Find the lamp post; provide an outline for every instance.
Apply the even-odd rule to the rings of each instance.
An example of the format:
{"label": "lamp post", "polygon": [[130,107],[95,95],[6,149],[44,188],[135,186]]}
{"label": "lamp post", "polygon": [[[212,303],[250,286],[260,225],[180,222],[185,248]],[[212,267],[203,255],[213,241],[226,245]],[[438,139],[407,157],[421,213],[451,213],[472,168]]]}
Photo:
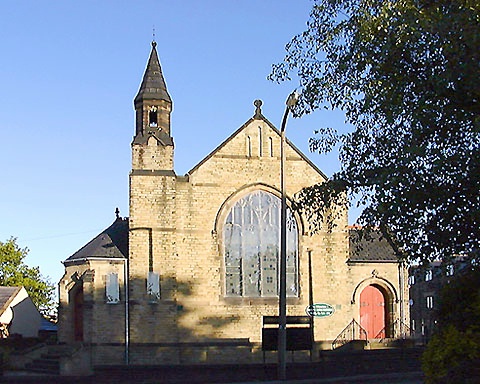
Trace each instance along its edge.
{"label": "lamp post", "polygon": [[287,244],[286,233],[287,235],[286,226],[286,199],[285,176],[286,150],[286,139],[285,132],[288,116],[292,109],[297,103],[299,95],[295,90],[288,97],[286,101],[286,106],[282,121],[281,130],[281,141],[280,152],[281,156],[280,169],[281,195],[281,221],[280,244],[280,264],[279,311],[278,346],[278,376],[279,380],[286,380],[286,248]]}

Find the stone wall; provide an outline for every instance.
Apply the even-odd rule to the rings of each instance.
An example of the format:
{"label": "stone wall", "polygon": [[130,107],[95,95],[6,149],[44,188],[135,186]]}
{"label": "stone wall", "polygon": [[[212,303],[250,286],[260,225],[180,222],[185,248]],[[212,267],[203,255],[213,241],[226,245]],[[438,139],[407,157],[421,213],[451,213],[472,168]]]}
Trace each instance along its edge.
{"label": "stone wall", "polygon": [[[173,146],[164,147],[152,138],[144,144],[133,145],[133,169],[130,175],[129,261],[129,360],[131,364],[172,364],[261,362],[263,358],[261,347],[262,317],[278,314],[278,297],[231,297],[226,295],[223,226],[230,208],[247,193],[262,190],[280,197],[280,135],[261,115],[250,120],[185,176],[176,176],[173,171]],[[320,230],[314,234],[308,233],[308,222],[297,214],[299,227],[298,246],[298,297],[288,297],[287,314],[303,316],[310,302],[330,304],[335,310],[332,316],[314,319],[315,349],[331,348],[331,343],[353,319],[359,321],[359,293],[370,284],[380,285],[388,292],[391,305],[391,322],[400,314],[399,273],[396,263],[348,263],[349,251],[347,211],[338,206],[338,218],[332,231]],[[122,262],[100,261],[86,261],[65,267],[66,273],[60,284],[61,320],[60,341],[73,341],[71,295],[78,284],[83,284],[85,299],[85,342],[92,347],[92,365],[121,364],[125,362],[125,295]],[[325,176],[290,144],[286,154],[286,189],[289,202],[302,188],[325,181]],[[117,270],[121,288],[120,303],[114,305],[105,303],[105,275]],[[153,300],[147,293],[147,276],[153,272],[160,276],[160,298]],[[276,352],[266,352],[267,361],[276,360]],[[297,352],[295,359],[308,358],[308,352]],[[407,310],[406,283],[402,302]]]}
{"label": "stone wall", "polygon": [[[185,177],[131,175],[130,218],[131,227],[130,238],[131,324],[131,343],[199,343],[215,340],[247,339],[252,343],[261,343],[262,316],[278,314],[278,298],[225,297],[225,277],[223,247],[223,223],[229,207],[242,196],[251,191],[261,189],[280,196],[280,137],[263,118],[252,119],[211,154]],[[348,250],[347,212],[340,209],[340,214],[333,232],[321,231],[313,235],[307,233],[308,225],[303,218],[298,217],[301,226],[299,240],[299,297],[288,299],[288,315],[304,315],[309,302],[309,252],[311,257],[313,301],[329,303],[336,309],[332,317],[315,319],[315,340],[324,346],[324,340],[333,340],[351,320],[359,317],[358,303],[353,300],[354,290],[362,282],[369,278],[373,269],[378,269],[380,276],[396,285],[398,281],[397,264],[354,266],[347,264]],[[304,187],[323,182],[325,177],[295,149],[287,146],[286,187],[289,200]],[[161,276],[161,301],[148,305],[145,300],[145,281],[150,259],[151,268]],[[177,350],[180,362],[185,350],[192,350],[190,362],[209,360],[215,362],[210,347],[200,345],[188,347],[170,344],[171,351]],[[165,359],[154,352],[157,361]]]}
{"label": "stone wall", "polygon": [[[125,343],[125,293],[124,260],[119,260],[110,260],[80,261],[67,266],[65,274],[59,284],[59,321],[58,338],[60,343],[71,343],[78,342],[86,345],[112,343]],[[75,340],[74,330],[76,325],[74,310],[74,294],[79,289],[83,289],[83,302],[82,306],[83,320],[83,340]],[[120,293],[120,302],[113,304],[106,302],[106,275],[115,272],[118,276],[118,282]]]}

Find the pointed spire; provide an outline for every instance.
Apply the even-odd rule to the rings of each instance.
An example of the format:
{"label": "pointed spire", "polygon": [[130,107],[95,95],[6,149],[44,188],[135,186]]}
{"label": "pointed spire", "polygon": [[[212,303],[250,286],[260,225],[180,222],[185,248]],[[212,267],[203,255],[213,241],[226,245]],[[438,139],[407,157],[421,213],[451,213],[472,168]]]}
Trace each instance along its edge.
{"label": "pointed spire", "polygon": [[166,87],[166,84],[162,72],[156,48],[157,44],[156,41],[152,41],[152,48],[148,62],[140,88],[134,100],[135,104],[136,104],[145,100],[164,100],[171,103],[172,101]]}

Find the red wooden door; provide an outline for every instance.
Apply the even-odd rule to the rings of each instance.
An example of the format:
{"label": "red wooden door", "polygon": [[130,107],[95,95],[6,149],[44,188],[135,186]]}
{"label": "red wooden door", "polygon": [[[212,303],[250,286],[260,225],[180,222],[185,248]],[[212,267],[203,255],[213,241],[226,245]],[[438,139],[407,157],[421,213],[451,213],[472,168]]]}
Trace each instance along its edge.
{"label": "red wooden door", "polygon": [[75,341],[83,341],[83,301],[84,303],[83,287],[79,287],[74,295],[74,309],[73,313],[74,321],[74,337]]}
{"label": "red wooden door", "polygon": [[385,327],[385,300],[384,296],[380,290],[374,286],[370,285],[365,288],[361,293],[360,298],[360,325],[366,330],[368,339],[378,337],[385,337],[384,331],[379,336],[379,334]]}

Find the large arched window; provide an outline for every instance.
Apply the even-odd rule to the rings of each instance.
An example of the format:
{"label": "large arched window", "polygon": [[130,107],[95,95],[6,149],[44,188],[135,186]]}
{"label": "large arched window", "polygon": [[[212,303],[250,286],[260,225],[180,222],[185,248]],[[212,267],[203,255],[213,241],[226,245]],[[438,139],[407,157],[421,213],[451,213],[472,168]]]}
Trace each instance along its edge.
{"label": "large arched window", "polygon": [[[276,195],[259,190],[246,195],[235,203],[228,212],[224,224],[223,231],[225,266],[226,296],[241,297],[267,297],[278,296],[279,284],[280,215],[281,201]],[[298,228],[295,218],[290,209],[287,208],[287,296],[298,296]]]}

